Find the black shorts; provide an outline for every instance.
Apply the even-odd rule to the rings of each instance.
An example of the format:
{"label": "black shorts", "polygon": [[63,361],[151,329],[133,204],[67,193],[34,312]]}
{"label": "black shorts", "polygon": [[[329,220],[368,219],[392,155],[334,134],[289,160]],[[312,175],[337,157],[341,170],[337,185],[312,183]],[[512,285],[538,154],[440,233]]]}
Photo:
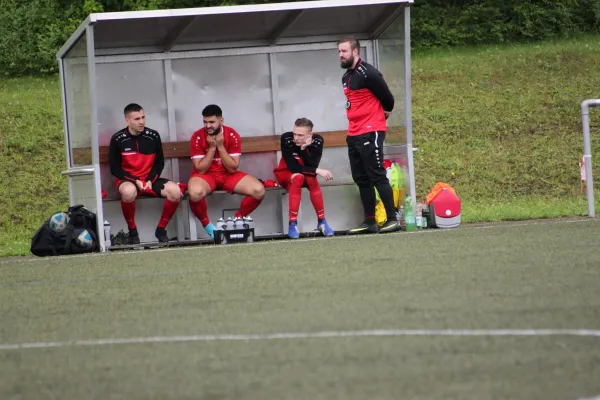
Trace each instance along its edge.
{"label": "black shorts", "polygon": [[126,180],[117,180],[117,190],[123,182],[128,182],[134,184],[137,190],[138,196],[147,196],[162,197],[161,192],[164,187],[169,181],[168,179],[158,177],[153,183],[150,190],[141,191],[137,185],[133,182]]}
{"label": "black shorts", "polygon": [[376,186],[380,184],[389,183],[384,166],[384,152],[383,145],[385,137],[385,132],[370,132],[355,136],[347,136],[346,139],[348,146],[348,152],[353,181],[360,187],[365,187]]}

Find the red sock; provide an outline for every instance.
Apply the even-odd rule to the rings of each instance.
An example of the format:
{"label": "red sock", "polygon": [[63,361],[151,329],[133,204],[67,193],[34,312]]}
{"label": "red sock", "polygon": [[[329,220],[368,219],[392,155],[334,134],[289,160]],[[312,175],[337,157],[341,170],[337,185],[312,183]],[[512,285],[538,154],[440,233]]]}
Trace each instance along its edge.
{"label": "red sock", "polygon": [[290,185],[288,189],[289,199],[289,221],[297,221],[297,217],[301,200],[301,193],[302,189],[305,179],[304,175],[299,174],[293,176],[290,182]]}
{"label": "red sock", "polygon": [[172,201],[165,199],[161,216],[158,225],[159,228],[166,228],[167,225],[176,211],[178,206],[180,202],[178,201]]}
{"label": "red sock", "polygon": [[190,208],[195,215],[200,221],[205,228],[210,222],[207,213],[207,204],[204,198],[196,202],[189,201]]}
{"label": "red sock", "polygon": [[308,187],[312,204],[319,220],[325,218],[324,211],[324,203],[321,188],[316,177],[306,177],[306,183]]}
{"label": "red sock", "polygon": [[135,216],[136,205],[135,201],[128,203],[121,200],[121,206],[123,214],[129,230],[131,230],[136,229]]}
{"label": "red sock", "polygon": [[236,213],[236,217],[244,217],[249,215],[261,204],[262,200],[262,199],[258,200],[254,198],[251,196],[246,196],[242,201],[240,206],[240,210]]}

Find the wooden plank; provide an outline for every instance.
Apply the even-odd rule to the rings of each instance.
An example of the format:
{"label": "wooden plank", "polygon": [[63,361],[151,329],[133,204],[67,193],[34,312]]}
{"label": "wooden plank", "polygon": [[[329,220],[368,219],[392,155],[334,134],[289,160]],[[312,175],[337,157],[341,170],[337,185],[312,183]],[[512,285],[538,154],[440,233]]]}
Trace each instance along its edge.
{"label": "wooden plank", "polygon": [[[242,137],[242,153],[274,152],[280,150],[280,135],[266,135],[268,136],[246,137]],[[182,142],[163,142],[163,150],[165,158],[183,158],[190,157],[189,140]],[[325,138],[325,147],[338,147],[346,145],[345,136],[346,138],[346,131],[331,131],[329,132],[318,132]],[[99,151],[101,163],[108,163],[108,146],[101,146]],[[88,155],[82,151],[77,154],[79,154],[79,158],[83,159]],[[91,153],[90,149],[73,149],[76,150],[88,150],[90,162],[91,164]]]}
{"label": "wooden plank", "polygon": [[279,139],[279,135],[267,135],[269,136],[247,137],[242,137],[242,154],[247,153],[267,152],[278,151],[280,148]]}
{"label": "wooden plank", "polygon": [[347,146],[346,139],[346,135],[347,131],[330,131],[326,132],[318,132],[324,139],[324,148],[331,147],[342,147]]}
{"label": "wooden plank", "polygon": [[[267,135],[267,136],[249,137],[242,137],[242,153],[252,153],[280,151],[280,135]],[[163,142],[163,151],[166,158],[185,158],[190,157],[189,141],[181,142]],[[346,131],[328,131],[324,132],[318,132],[324,139],[326,148],[333,147],[342,147],[346,146]],[[79,149],[73,149],[73,158],[74,164],[83,165],[87,165],[92,164],[91,148],[81,148]],[[390,144],[402,143],[406,140],[403,128],[395,127],[389,130],[385,141]],[[100,160],[103,163],[108,162],[108,146],[101,146],[99,150]]]}

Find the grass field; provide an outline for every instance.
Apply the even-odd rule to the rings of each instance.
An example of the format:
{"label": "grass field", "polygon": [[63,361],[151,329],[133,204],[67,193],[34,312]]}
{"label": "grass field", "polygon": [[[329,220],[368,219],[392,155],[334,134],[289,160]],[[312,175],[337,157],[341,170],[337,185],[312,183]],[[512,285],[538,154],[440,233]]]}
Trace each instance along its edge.
{"label": "grass field", "polygon": [[[415,155],[416,186],[420,198],[438,181],[449,182],[463,199],[463,221],[470,222],[586,215],[587,210],[579,192],[579,171],[577,162],[583,146],[580,117],[580,104],[583,99],[599,97],[600,74],[594,72],[600,67],[600,35],[556,42],[421,51],[414,54],[412,66],[414,146],[420,149]],[[65,168],[61,103],[57,77],[0,79],[0,165],[10,167],[0,169],[0,181],[9,183],[0,186],[0,256],[27,255],[32,234],[50,214],[67,206],[67,180],[59,174]],[[592,135],[600,130],[600,119],[593,110],[591,116]],[[593,139],[594,154],[598,154],[600,143]]]}
{"label": "grass field", "polygon": [[262,242],[249,245],[207,246],[151,251],[139,251],[45,259],[23,258],[0,260],[0,399],[473,399],[584,399],[600,395],[600,253],[599,220],[576,220],[475,225],[453,230],[311,240]]}

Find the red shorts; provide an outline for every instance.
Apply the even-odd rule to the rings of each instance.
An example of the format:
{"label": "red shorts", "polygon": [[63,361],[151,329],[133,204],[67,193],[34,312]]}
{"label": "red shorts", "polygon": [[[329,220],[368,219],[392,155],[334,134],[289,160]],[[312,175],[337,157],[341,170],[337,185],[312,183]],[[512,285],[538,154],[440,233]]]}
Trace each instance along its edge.
{"label": "red shorts", "polygon": [[[288,170],[283,170],[281,171],[275,171],[274,173],[277,183],[282,187],[287,190],[289,190],[289,187],[291,183],[292,176],[295,174]],[[302,186],[307,188],[306,179],[305,180]]]}
{"label": "red shorts", "polygon": [[207,182],[211,188],[211,192],[214,192],[216,190],[225,190],[231,194],[233,194],[236,186],[242,178],[249,174],[241,171],[237,171],[233,173],[223,172],[222,173],[216,172],[212,172],[201,174],[195,171],[191,173],[190,179],[195,177],[200,178]]}

